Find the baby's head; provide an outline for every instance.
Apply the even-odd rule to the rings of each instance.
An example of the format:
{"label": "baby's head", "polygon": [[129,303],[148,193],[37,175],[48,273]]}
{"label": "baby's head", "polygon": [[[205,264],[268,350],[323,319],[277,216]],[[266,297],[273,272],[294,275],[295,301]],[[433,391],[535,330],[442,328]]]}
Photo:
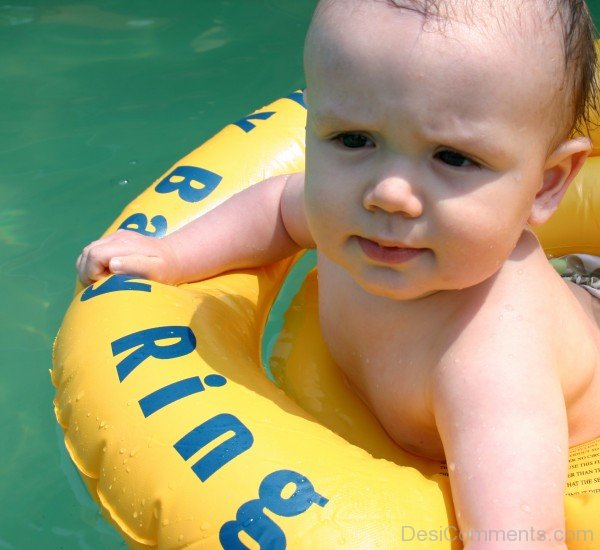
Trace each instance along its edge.
{"label": "baby's head", "polygon": [[[310,68],[311,56],[315,54],[313,39],[318,40],[319,28],[328,25],[340,25],[339,15],[367,17],[368,4],[376,4],[401,12],[411,12],[421,18],[423,32],[439,32],[451,35],[457,26],[465,25],[479,29],[491,40],[516,39],[518,47],[537,46],[552,67],[551,72],[541,76],[551,77],[551,81],[546,84],[547,90],[554,92],[551,110],[544,108],[544,116],[554,121],[556,132],[550,144],[555,145],[566,137],[574,135],[589,135],[591,128],[597,125],[598,105],[597,55],[594,43],[595,33],[594,25],[585,0],[480,0],[320,0],[314,15],[312,24],[307,37],[306,60]],[[539,70],[533,57],[530,68],[533,72]],[[544,44],[551,44],[550,50],[544,48]],[[388,17],[396,17],[391,10]]]}
{"label": "baby's head", "polygon": [[324,255],[346,269],[368,291],[397,298],[417,296],[436,289],[454,289],[474,285],[495,273],[511,253],[527,225],[543,223],[550,217],[590,150],[589,139],[572,135],[587,125],[596,94],[593,25],[582,0],[320,0],[307,36],[305,56],[308,107],[305,203],[308,221],[316,243]]}

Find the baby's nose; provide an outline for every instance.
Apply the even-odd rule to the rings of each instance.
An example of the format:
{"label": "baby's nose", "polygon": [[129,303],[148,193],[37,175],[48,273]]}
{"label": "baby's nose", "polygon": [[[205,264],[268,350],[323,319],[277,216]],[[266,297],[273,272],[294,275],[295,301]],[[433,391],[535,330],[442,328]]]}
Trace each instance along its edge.
{"label": "baby's nose", "polygon": [[373,185],[368,188],[363,199],[363,207],[370,211],[381,210],[391,213],[398,213],[406,217],[415,218],[420,216],[423,211],[423,204],[410,182],[403,178],[398,176],[387,176],[381,178]]}

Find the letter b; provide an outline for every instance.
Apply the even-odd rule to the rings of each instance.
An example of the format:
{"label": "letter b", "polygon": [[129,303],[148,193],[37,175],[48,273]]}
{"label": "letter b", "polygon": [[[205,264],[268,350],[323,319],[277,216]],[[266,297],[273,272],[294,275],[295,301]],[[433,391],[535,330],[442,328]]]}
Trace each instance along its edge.
{"label": "letter b", "polygon": [[165,194],[177,191],[181,199],[187,202],[193,203],[201,201],[213,192],[223,178],[214,172],[199,167],[191,166],[178,166],[157,184],[155,191],[162,194]]}

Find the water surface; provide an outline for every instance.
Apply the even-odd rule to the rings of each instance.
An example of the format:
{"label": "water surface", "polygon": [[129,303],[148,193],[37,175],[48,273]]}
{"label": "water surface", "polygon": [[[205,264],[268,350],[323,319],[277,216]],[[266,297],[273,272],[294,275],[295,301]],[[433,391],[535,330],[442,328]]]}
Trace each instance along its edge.
{"label": "water surface", "polygon": [[0,4],[0,103],[3,109],[0,130],[0,347],[3,352],[0,397],[0,499],[4,508],[0,516],[0,548],[121,548],[123,543],[103,521],[67,458],[52,407],[53,388],[48,375],[52,342],[72,296],[75,258],[82,246],[103,232],[124,206],[175,161],[226,124],[275,99],[303,86],[300,47],[315,1],[277,0],[179,0],[79,1],[38,0]]}

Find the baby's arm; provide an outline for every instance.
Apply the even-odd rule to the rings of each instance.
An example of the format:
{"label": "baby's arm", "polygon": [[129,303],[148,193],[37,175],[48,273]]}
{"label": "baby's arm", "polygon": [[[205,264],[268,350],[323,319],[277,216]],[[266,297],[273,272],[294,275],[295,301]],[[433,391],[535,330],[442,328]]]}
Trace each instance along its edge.
{"label": "baby's arm", "polygon": [[433,407],[437,425],[444,447],[458,523],[463,533],[473,530],[473,537],[465,539],[465,549],[472,550],[566,548],[563,541],[555,540],[565,530],[564,503],[568,457],[568,436],[566,411],[555,359],[549,352],[551,348],[541,331],[522,324],[496,323],[468,326],[452,350],[437,368],[432,387]]}
{"label": "baby's arm", "polygon": [[88,284],[110,273],[126,273],[171,284],[200,280],[229,270],[269,264],[288,256],[303,248],[314,246],[306,221],[303,204],[304,174],[293,174],[288,176],[277,176],[257,184],[235,195],[217,207],[171,234],[159,239],[145,236],[129,231],[118,231],[88,245],[77,260],[77,270],[82,283]]}

